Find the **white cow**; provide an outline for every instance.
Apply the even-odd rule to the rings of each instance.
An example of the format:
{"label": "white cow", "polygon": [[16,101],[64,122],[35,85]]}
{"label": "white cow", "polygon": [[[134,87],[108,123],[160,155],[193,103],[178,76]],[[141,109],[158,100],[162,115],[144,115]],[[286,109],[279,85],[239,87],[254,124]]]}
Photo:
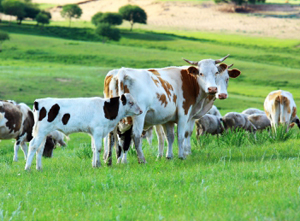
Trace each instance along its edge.
{"label": "white cow", "polygon": [[42,167],[41,161],[43,149],[43,145],[48,134],[55,130],[59,130],[66,134],[69,134],[77,132],[84,132],[90,134],[92,138],[91,138],[93,154],[92,166],[97,167],[101,166],[99,155],[102,145],[102,138],[112,131],[120,120],[125,117],[143,113],[130,94],[124,94],[119,97],[104,99],[96,97],[92,98],[73,98],[69,99],[49,98],[35,100],[34,105],[34,116],[35,122],[33,130],[33,138],[30,143],[28,157],[25,168],[26,170],[30,169],[34,154],[37,150],[36,165],[36,169],[40,170]]}
{"label": "white cow", "polygon": [[297,120],[297,110],[295,102],[291,93],[287,91],[280,90],[276,90],[269,93],[265,100],[264,104],[264,108],[265,112],[271,123],[271,125],[275,132],[276,132],[276,127],[280,124],[282,124],[286,126],[288,131],[291,123],[294,121],[296,122]]}
{"label": "white cow", "polygon": [[209,114],[216,116],[220,118],[222,118],[222,116],[220,112],[216,106],[214,104],[211,109],[206,113]]}
{"label": "white cow", "polygon": [[244,114],[250,115],[255,114],[265,114],[265,112],[256,108],[249,108],[245,110],[241,113]]}
{"label": "white cow", "polygon": [[196,127],[196,134],[198,138],[200,135],[209,134],[216,135],[221,134],[224,130],[224,128],[221,121],[223,119],[214,115],[209,114],[205,114],[203,117],[195,121]]}
{"label": "white cow", "polygon": [[227,130],[231,129],[235,130],[239,128],[243,129],[250,132],[255,133],[257,129],[250,121],[247,117],[248,117],[248,115],[235,112],[230,112],[225,115],[224,115],[222,119],[224,126],[225,129]]}

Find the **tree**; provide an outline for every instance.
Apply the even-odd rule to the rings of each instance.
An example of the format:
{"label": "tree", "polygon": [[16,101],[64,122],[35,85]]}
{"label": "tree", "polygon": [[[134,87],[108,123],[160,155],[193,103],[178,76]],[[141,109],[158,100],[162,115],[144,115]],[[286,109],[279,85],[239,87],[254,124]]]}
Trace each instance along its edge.
{"label": "tree", "polygon": [[45,24],[49,24],[50,22],[49,16],[43,12],[40,12],[36,17],[37,24],[42,24],[43,27]]}
{"label": "tree", "polygon": [[3,10],[4,14],[11,15],[11,16],[24,17],[25,15],[25,3],[17,0],[4,0],[2,3]]}
{"label": "tree", "polygon": [[69,19],[69,28],[71,25],[71,18],[80,18],[80,17],[82,13],[82,11],[80,7],[76,4],[67,4],[69,5],[64,5],[62,8],[61,14],[63,18],[64,17],[65,17]]}
{"label": "tree", "polygon": [[5,40],[9,40],[10,39],[8,33],[0,31],[0,53],[2,50],[2,44]]}
{"label": "tree", "polygon": [[109,13],[104,13],[98,14],[100,13],[95,14],[92,18],[92,23],[97,26],[100,23],[107,23],[111,25],[121,25],[123,20],[122,15],[118,13],[114,13],[108,12]]}
{"label": "tree", "polygon": [[103,43],[107,42],[106,41],[106,40],[110,40],[119,41],[120,37],[121,38],[119,29],[115,28],[112,28],[110,24],[106,23],[99,23],[97,26],[95,31],[96,33],[97,34],[103,37]]}
{"label": "tree", "polygon": [[129,21],[131,25],[130,31],[132,31],[132,30],[134,23],[137,23],[146,24],[147,19],[147,15],[145,11],[141,8],[139,6],[133,5],[128,5],[124,6],[119,9],[119,13],[122,15],[123,19]]}
{"label": "tree", "polygon": [[39,9],[37,4],[32,4],[32,3],[28,1],[26,2],[25,3],[24,7],[25,15],[23,16],[17,16],[17,19],[19,22],[20,25],[23,19],[24,20],[26,18],[35,19],[38,14],[39,14],[40,10],[41,9]]}

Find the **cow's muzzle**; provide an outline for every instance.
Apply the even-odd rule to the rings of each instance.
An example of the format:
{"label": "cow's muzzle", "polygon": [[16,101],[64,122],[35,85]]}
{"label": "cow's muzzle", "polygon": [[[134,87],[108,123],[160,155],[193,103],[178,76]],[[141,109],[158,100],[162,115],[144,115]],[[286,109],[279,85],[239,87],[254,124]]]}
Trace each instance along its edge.
{"label": "cow's muzzle", "polygon": [[222,93],[218,95],[218,99],[222,100],[227,98],[227,94],[223,93]]}
{"label": "cow's muzzle", "polygon": [[217,91],[217,87],[208,87],[208,92],[209,94],[213,94],[217,93],[218,89]]}

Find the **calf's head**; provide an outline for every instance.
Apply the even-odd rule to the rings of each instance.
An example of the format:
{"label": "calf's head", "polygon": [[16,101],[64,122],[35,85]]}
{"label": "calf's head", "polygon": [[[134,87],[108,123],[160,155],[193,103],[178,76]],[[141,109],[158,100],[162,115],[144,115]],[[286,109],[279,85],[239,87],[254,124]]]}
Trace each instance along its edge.
{"label": "calf's head", "polygon": [[198,74],[197,79],[199,84],[204,91],[209,94],[215,94],[218,92],[218,88],[216,82],[216,75],[218,75],[219,71],[216,65],[224,61],[229,55],[228,55],[223,58],[217,60],[209,59],[205,59],[198,62],[195,62],[184,59],[188,64],[194,65],[198,67]]}
{"label": "calf's head", "polygon": [[121,102],[122,100],[122,104],[125,108],[126,114],[126,116],[139,115],[143,113],[143,112],[140,107],[139,107],[134,99],[129,93],[125,93],[120,96]]}
{"label": "calf's head", "polygon": [[237,78],[240,74],[241,73],[240,70],[236,69],[228,69],[230,68],[234,65],[232,64],[228,66],[226,64],[222,63],[217,66],[219,72],[220,73],[216,75],[216,82],[218,90],[216,94],[215,93],[216,99],[226,99],[228,96],[227,88],[228,86],[229,78]]}

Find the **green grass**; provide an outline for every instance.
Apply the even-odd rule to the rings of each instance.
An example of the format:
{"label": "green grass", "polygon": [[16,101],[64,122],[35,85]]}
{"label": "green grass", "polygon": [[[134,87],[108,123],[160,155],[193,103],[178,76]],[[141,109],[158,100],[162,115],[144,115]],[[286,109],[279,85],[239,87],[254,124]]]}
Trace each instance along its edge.
{"label": "green grass", "polygon": [[[257,140],[250,134],[243,132],[229,133],[219,138],[206,135],[199,140],[192,136],[192,154],[184,161],[177,159],[177,141],[174,145],[174,160],[162,159],[156,162],[157,148],[157,138],[153,139],[153,149],[144,141],[143,148],[148,164],[138,165],[135,151],[129,151],[129,165],[116,165],[114,157],[112,167],[103,166],[99,169],[92,169],[91,162],[90,139],[88,135],[79,133],[71,135],[67,147],[55,149],[53,159],[43,159],[43,172],[36,172],[34,162],[32,172],[24,172],[25,161],[20,150],[19,162],[12,162],[13,154],[13,141],[1,141],[0,156],[0,220],[300,220],[299,187],[299,155],[300,135],[297,127],[288,134],[281,132],[273,140],[267,132],[257,133]],[[14,24],[0,23],[0,28],[10,33],[11,40],[3,43],[3,50],[0,54],[0,99],[12,99],[32,105],[34,99],[45,97],[77,97],[102,96],[104,76],[110,69],[124,66],[138,68],[163,67],[173,65],[185,65],[181,58],[196,60],[207,58],[219,58],[231,53],[226,63],[234,63],[242,72],[241,77],[229,80],[229,99],[215,102],[223,114],[230,111],[241,111],[250,107],[256,107],[262,109],[264,100],[269,92],[280,88],[292,92],[297,105],[300,106],[299,50],[300,40],[264,39],[253,37],[193,32],[164,33],[167,31],[153,32],[138,30],[131,32],[122,29],[122,41],[103,44],[93,33],[92,27],[83,27],[84,23],[74,23],[75,28],[65,28],[56,24],[42,30],[29,23],[19,26]]]}

